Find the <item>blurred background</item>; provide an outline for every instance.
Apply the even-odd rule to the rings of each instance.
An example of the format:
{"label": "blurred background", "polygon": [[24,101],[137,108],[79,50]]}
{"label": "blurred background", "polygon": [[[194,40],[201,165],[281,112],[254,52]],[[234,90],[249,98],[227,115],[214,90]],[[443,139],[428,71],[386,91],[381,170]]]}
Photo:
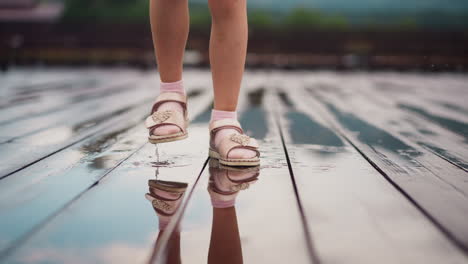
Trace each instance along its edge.
{"label": "blurred background", "polygon": [[[352,0],[248,0],[250,32],[247,67],[358,69],[420,70],[425,71],[466,71],[468,67],[468,0]],[[3,71],[12,65],[132,65],[145,68],[155,66],[148,16],[148,0],[0,0],[0,60]],[[190,0],[191,25],[186,62],[188,66],[207,66],[210,20],[210,16],[206,0]]]}

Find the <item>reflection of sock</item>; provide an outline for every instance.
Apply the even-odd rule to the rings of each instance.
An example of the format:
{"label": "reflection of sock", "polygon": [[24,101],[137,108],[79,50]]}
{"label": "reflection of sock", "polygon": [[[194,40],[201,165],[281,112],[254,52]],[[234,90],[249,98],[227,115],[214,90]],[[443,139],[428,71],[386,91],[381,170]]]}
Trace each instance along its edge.
{"label": "reflection of sock", "polygon": [[183,86],[183,82],[182,80],[178,80],[180,81],[167,83],[161,82],[160,85],[160,93],[169,92],[176,92],[185,95],[185,90]]}
{"label": "reflection of sock", "polygon": [[159,228],[160,230],[164,230],[167,226],[168,225],[171,218],[160,218],[159,221]]}
{"label": "reflection of sock", "polygon": [[[180,93],[185,95],[185,90],[183,86],[183,81],[181,80],[176,82],[166,83],[161,82],[160,87],[160,93],[169,92],[173,92]],[[153,134],[160,136],[172,134],[180,132],[180,128],[174,125],[166,125],[158,127],[154,130]],[[178,111],[183,113],[183,109],[180,103],[174,102],[167,102],[162,104],[158,107],[157,111],[171,110]]]}
{"label": "reflection of sock", "polygon": [[[220,120],[225,119],[232,119],[237,120],[237,111],[222,111],[213,109],[211,115],[211,122]],[[229,158],[240,159],[244,159],[253,158],[256,156],[256,152],[251,150],[245,149],[233,149],[229,154]],[[239,132],[234,129],[223,129],[219,131],[215,134],[214,142],[215,146],[218,147],[219,144],[224,138],[229,136],[234,133],[238,134]]]}
{"label": "reflection of sock", "polygon": [[224,208],[233,207],[235,204],[235,198],[231,200],[225,201],[214,199],[212,197],[211,202],[213,207],[216,208]]}

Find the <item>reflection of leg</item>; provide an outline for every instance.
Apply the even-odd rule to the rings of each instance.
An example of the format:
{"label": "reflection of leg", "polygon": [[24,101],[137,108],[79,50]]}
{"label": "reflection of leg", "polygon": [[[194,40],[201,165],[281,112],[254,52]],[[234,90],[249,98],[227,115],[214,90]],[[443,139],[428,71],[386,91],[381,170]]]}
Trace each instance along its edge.
{"label": "reflection of leg", "polygon": [[180,241],[180,231],[174,231],[172,235],[170,236],[167,247],[167,262],[165,263],[172,264],[177,264],[181,263]]}
{"label": "reflection of leg", "polygon": [[[158,219],[160,232],[155,243],[153,251],[148,263],[154,263],[155,259],[157,255],[164,256],[167,258],[165,263],[181,263],[180,250],[180,231],[178,226],[173,231],[166,244],[161,245],[161,238],[163,235],[167,226],[180,206],[187,187],[187,183],[171,181],[155,180],[148,180],[149,192],[144,195],[151,203],[157,215]],[[162,245],[164,248],[160,248]]]}
{"label": "reflection of leg", "polygon": [[243,262],[242,251],[235,208],[236,207],[231,207],[227,208],[213,208],[213,219],[210,246],[208,256],[208,263],[238,264]]}
{"label": "reflection of leg", "polygon": [[[167,256],[165,263],[170,264],[180,264],[181,262],[180,247],[180,232],[181,231],[177,230],[172,233],[172,234],[169,239],[165,250],[167,251],[163,253],[163,254]],[[154,263],[156,256],[156,252],[160,254],[163,252],[159,252],[158,247],[160,244],[160,239],[162,236],[165,230],[161,230],[158,235],[150,260],[148,262],[149,264]]]}

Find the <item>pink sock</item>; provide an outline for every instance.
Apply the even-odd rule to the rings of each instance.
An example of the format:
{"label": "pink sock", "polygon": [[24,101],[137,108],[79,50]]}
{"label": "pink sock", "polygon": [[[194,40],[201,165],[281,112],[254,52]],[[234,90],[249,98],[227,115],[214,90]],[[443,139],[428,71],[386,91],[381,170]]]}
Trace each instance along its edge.
{"label": "pink sock", "polygon": [[211,121],[209,122],[217,121],[223,119],[233,119],[237,120],[237,112],[235,111],[224,111],[213,109],[211,115]]}
{"label": "pink sock", "polygon": [[[183,86],[183,82],[181,79],[180,81],[168,83],[160,82],[160,93],[169,92],[173,92],[180,93],[185,95],[185,90]],[[159,127],[154,130],[154,134],[159,136],[164,135],[173,134],[178,132],[181,130],[177,126],[171,125],[165,125],[160,127]],[[179,103],[175,102],[167,102],[160,105],[157,110],[171,110],[178,111],[183,113],[183,108]]]}
{"label": "pink sock", "polygon": [[[224,111],[212,109],[211,122],[220,120],[225,119],[237,119],[237,111]],[[256,152],[251,150],[245,149],[233,149],[229,154],[229,158],[240,159],[245,159],[252,158],[256,156]],[[234,133],[240,133],[234,129],[222,129],[216,133],[214,141],[216,148],[224,138],[229,136]]]}
{"label": "pink sock", "polygon": [[167,92],[176,92],[185,95],[185,90],[183,86],[183,80],[179,80],[179,81],[167,83],[163,82],[160,83],[160,93]]}

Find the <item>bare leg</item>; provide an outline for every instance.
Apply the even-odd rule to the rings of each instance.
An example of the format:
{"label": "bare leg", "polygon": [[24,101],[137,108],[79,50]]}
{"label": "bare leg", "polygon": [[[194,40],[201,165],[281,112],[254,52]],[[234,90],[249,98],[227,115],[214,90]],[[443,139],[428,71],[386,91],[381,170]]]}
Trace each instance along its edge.
{"label": "bare leg", "polygon": [[150,0],[150,18],[153,40],[160,77],[162,82],[175,82],[182,79],[183,57],[189,30],[189,19],[188,0]]}
{"label": "bare leg", "polygon": [[214,90],[214,109],[226,111],[235,111],[237,106],[238,97],[245,63],[248,32],[246,6],[246,0],[210,0],[208,1],[212,17],[212,22],[210,44],[210,60]]}
{"label": "bare leg", "polygon": [[[208,0],[212,18],[212,22],[210,42],[210,63],[211,67],[214,91],[214,110],[230,111],[232,113],[224,113],[231,118],[236,119],[234,111],[236,111],[238,101],[238,97],[245,65],[248,34],[246,0]],[[250,158],[255,157],[256,153],[254,151],[245,149],[235,149],[230,152],[229,158]],[[214,141],[216,146],[227,136],[237,132],[232,129],[224,129],[216,133]],[[214,118],[219,113],[212,115],[212,122]]]}
{"label": "bare leg", "polygon": [[[160,91],[185,93],[182,82],[183,58],[189,30],[189,19],[188,0],[150,0],[150,18],[154,48],[155,48],[156,58],[161,81]],[[158,135],[168,135],[176,133],[180,131],[179,127],[172,125],[165,125],[155,129],[153,134]],[[183,112],[182,106],[176,102],[165,102],[156,110],[160,111],[169,110]]]}

